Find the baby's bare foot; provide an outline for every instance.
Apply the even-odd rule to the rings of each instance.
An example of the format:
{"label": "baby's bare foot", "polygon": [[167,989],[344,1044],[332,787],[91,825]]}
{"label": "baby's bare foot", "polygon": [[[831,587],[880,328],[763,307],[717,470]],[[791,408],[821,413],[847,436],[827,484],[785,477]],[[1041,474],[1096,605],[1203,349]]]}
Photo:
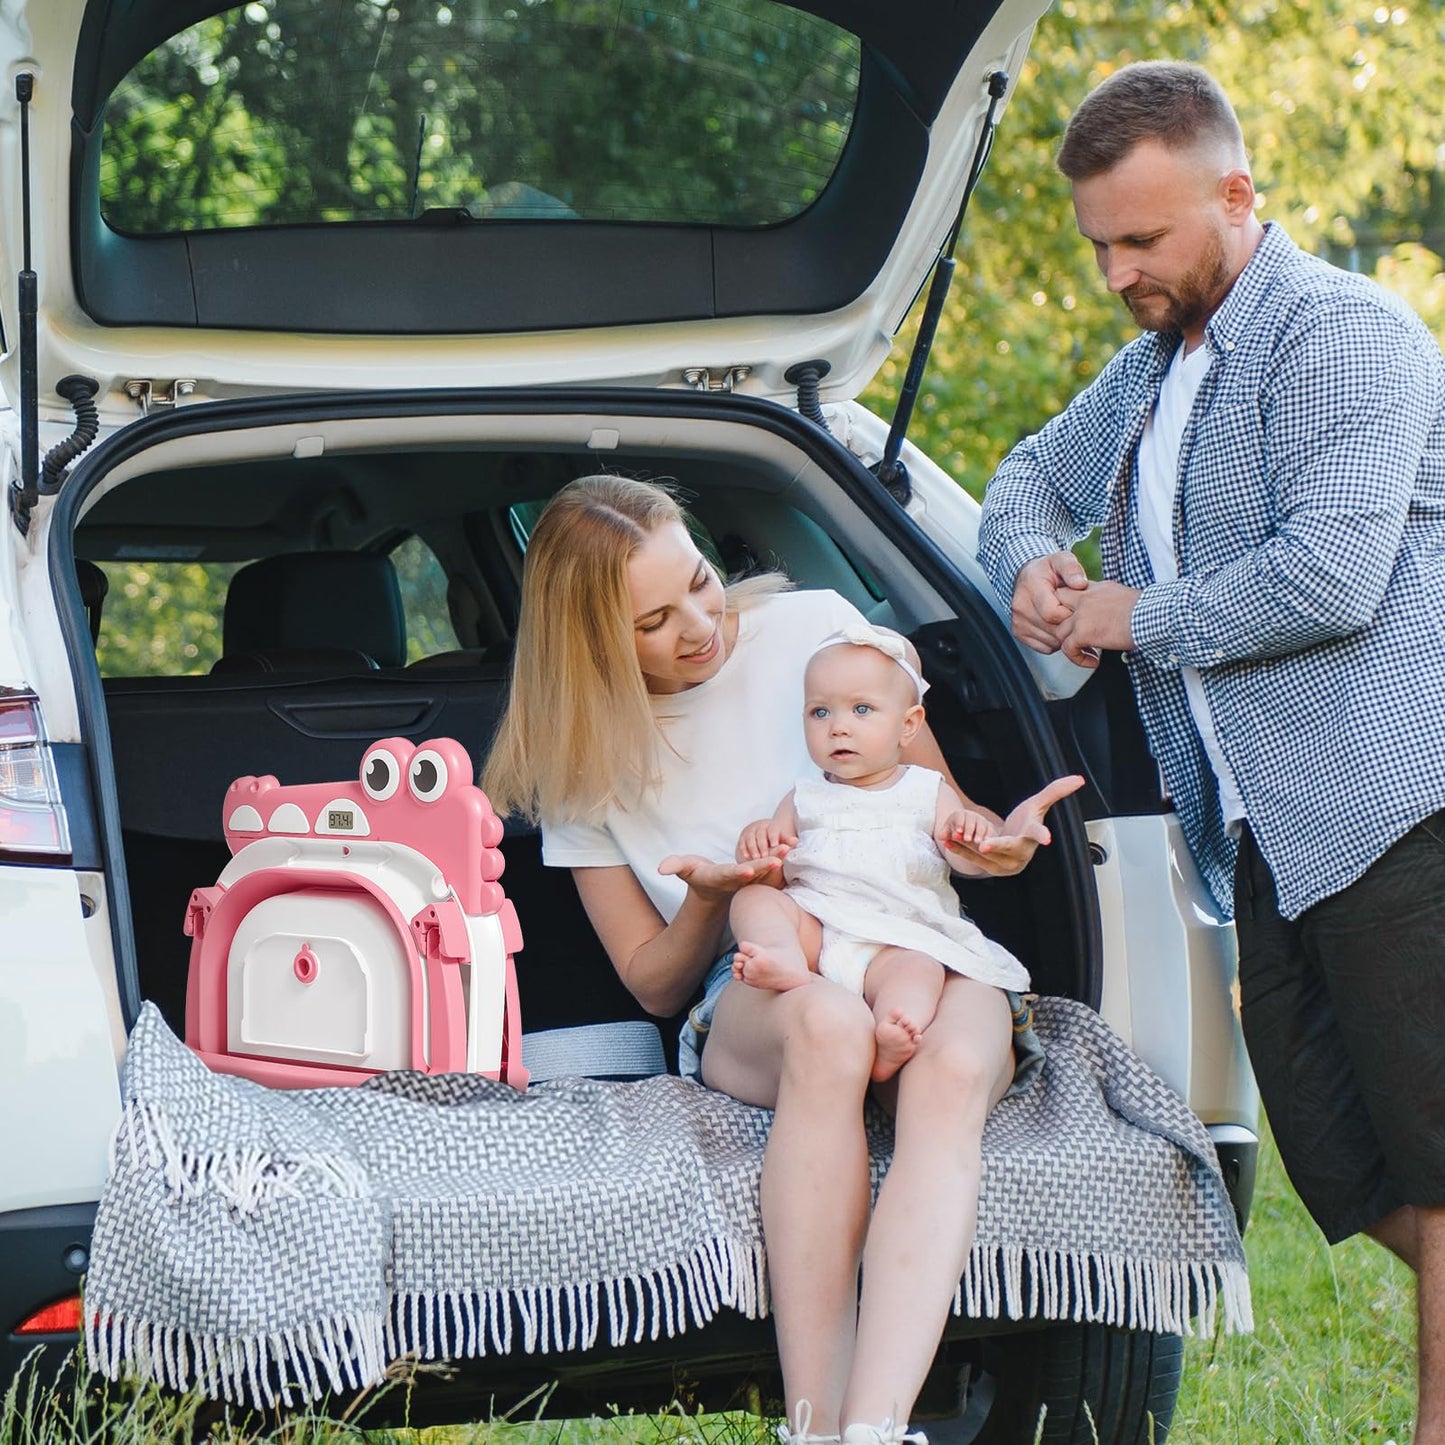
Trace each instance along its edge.
{"label": "baby's bare foot", "polygon": [[875,1031],[876,1054],[871,1076],[873,1080],[881,1082],[894,1076],[916,1052],[922,1030],[900,1009],[894,1008],[887,1018],[878,1022]]}
{"label": "baby's bare foot", "polygon": [[733,962],[733,977],[755,987],[781,992],[789,990],[810,981],[813,976],[806,967],[762,946],[739,940]]}

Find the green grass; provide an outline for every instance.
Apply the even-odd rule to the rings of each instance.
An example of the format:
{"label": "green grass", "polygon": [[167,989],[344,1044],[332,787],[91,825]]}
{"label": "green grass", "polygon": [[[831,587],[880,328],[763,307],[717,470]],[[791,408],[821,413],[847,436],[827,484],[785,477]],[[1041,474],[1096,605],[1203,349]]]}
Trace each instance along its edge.
{"label": "green grass", "polygon": [[1344,1445],[1348,1442],[1410,1445],[1414,1412],[1415,1285],[1410,1271],[1375,1243],[1358,1237],[1330,1250],[1288,1183],[1271,1142],[1265,1138],[1253,1211],[1246,1234],[1255,1321],[1254,1334],[1188,1341],[1183,1383],[1169,1445]]}
{"label": "green grass", "polygon": [[[1414,1288],[1409,1270],[1364,1239],[1328,1250],[1285,1179],[1276,1154],[1266,1137],[1251,1223],[1247,1233],[1256,1333],[1188,1341],[1183,1384],[1169,1445],[1348,1445],[1410,1445],[1414,1402]],[[304,1413],[277,1425],[213,1420],[211,1438],[226,1445],[529,1445],[768,1445],[771,1423],[746,1415],[694,1415],[679,1409],[647,1417],[623,1416],[576,1421],[515,1420],[412,1431],[365,1431],[352,1416],[339,1422]],[[192,1440],[209,1417],[196,1397],[178,1399],[153,1388],[113,1387],[84,1410],[66,1390],[41,1391],[22,1381],[0,1403],[0,1445],[161,1445]],[[381,1388],[405,1390],[400,1376]]]}

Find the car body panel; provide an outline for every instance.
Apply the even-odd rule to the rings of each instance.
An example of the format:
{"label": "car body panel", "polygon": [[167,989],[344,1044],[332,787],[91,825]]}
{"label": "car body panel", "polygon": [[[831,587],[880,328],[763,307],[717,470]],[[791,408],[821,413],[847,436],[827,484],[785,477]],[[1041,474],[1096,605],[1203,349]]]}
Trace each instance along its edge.
{"label": "car body panel", "polygon": [[113,1005],[101,980],[86,932],[78,876],[67,868],[0,866],[0,915],[5,921],[5,947],[0,953],[0,1018],[6,1041],[0,1049],[0,1097],[8,1102],[0,1115],[0,1158],[24,1162],[24,1168],[7,1167],[0,1182],[0,1212],[96,1199],[106,1171],[109,1139],[119,1117],[120,1098],[113,1038]]}
{"label": "car body panel", "polygon": [[1095,820],[1089,823],[1104,932],[1105,977],[1100,1013],[1146,1062],[1185,1099],[1205,1123],[1256,1126],[1259,1098],[1238,1026],[1235,992],[1237,954],[1233,926],[1218,914],[1189,851],[1176,815],[1164,814]]}

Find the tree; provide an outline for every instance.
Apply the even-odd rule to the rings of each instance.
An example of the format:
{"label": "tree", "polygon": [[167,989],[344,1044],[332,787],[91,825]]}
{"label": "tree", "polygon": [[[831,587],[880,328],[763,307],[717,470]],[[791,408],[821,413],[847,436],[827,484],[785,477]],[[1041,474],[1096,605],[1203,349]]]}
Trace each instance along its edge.
{"label": "tree", "polygon": [[[1104,76],[1130,60],[1167,57],[1204,63],[1223,81],[1240,114],[1266,219],[1278,218],[1302,246],[1373,272],[1407,296],[1439,334],[1445,334],[1445,284],[1442,280],[1442,124],[1435,106],[1419,103],[1445,84],[1445,19],[1437,7],[1353,3],[1349,0],[1251,0],[1244,4],[1091,0],[1061,0],[1041,21],[1017,92],[1005,113],[988,167],[964,223],[953,289],[938,335],[911,437],[977,496],[1009,447],[1061,409],[1134,331],[1122,304],[1106,294],[1088,247],[1075,232],[1068,188],[1051,161],[1072,108]],[[901,382],[916,326],[914,317],[864,398],[886,415]]]}
{"label": "tree", "polygon": [[[123,82],[108,106],[103,196],[114,225],[147,231],[296,220],[408,217],[430,206],[464,206],[476,214],[673,215],[692,205],[700,216],[766,223],[808,204],[843,138],[837,102],[856,71],[856,47],[804,14],[759,3],[650,5],[634,0],[406,0],[250,0],[164,44]],[[1112,69],[1130,60],[1164,56],[1205,62],[1225,82],[1245,127],[1265,219],[1279,218],[1302,245],[1374,274],[1403,295],[1445,336],[1445,137],[1432,98],[1445,90],[1445,17],[1438,6],[1381,0],[1058,0],[1042,22],[961,236],[957,272],[910,433],[976,496],[1010,446],[1068,403],[1134,331],[1121,304],[1107,294],[1073,222],[1067,187],[1051,161],[1071,108]],[[116,637],[148,637],[156,625],[123,610],[157,605],[147,589],[114,581],[106,615]],[[901,382],[917,321],[911,319],[865,399],[887,416]],[[608,86],[576,86],[571,71],[592,53],[605,55]],[[683,161],[672,139],[677,132],[706,138]],[[200,612],[191,575],[175,600]],[[126,667],[148,667],[140,644],[130,646]]]}
{"label": "tree", "polygon": [[112,97],[105,121],[101,186],[103,212],[117,229],[149,232],[254,224],[407,219],[434,207],[493,214],[763,224],[788,219],[809,203],[835,166],[857,81],[858,45],[853,38],[805,13],[757,0],[727,5],[652,5],[639,0],[410,0],[352,0],[321,6],[310,0],[253,0],[190,27],[139,62]]}

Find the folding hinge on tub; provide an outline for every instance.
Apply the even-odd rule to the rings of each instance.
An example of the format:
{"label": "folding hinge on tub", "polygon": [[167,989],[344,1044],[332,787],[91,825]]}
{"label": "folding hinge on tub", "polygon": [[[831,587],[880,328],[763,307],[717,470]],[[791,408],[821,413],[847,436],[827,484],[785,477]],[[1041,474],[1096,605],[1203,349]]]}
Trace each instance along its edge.
{"label": "folding hinge on tub", "polygon": [[525,1089],[514,955],[523,945],[514,907],[500,886],[502,824],[477,786],[468,752],[452,738],[421,743],[390,737],[367,749],[357,781],[283,786],[272,776],[238,778],[225,794],[224,831],[233,856],[215,885],[194,890],[184,927],[191,940],[185,1040],[211,1068],[281,1088],[358,1083],[385,1069],[479,1073]]}

